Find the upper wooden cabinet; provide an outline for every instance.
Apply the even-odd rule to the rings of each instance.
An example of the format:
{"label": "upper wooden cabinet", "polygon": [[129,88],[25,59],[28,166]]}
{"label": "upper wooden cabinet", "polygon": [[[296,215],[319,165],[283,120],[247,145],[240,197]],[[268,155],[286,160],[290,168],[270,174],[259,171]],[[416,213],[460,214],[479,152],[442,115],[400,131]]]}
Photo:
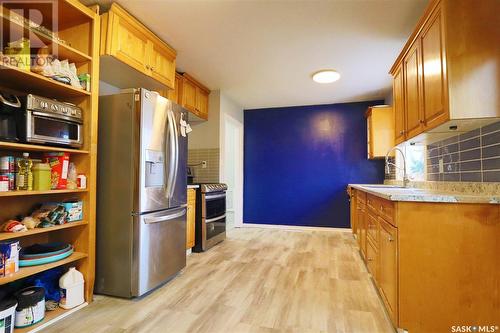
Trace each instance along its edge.
{"label": "upper wooden cabinet", "polygon": [[421,111],[421,68],[420,64],[421,52],[419,44],[417,42],[409,51],[403,61],[404,85],[405,104],[406,115],[405,130],[408,136],[412,137],[419,134],[423,131]]}
{"label": "upper wooden cabinet", "polygon": [[368,159],[383,158],[385,157],[387,152],[394,146],[394,117],[393,108],[389,106],[375,106],[368,109],[365,115],[367,119],[368,141]]}
{"label": "upper wooden cabinet", "polygon": [[393,92],[393,102],[394,116],[395,118],[394,123],[395,133],[394,140],[396,145],[404,141],[405,139],[405,116],[404,93],[404,83],[402,65],[401,63],[396,69],[394,73]]}
{"label": "upper wooden cabinet", "polygon": [[[150,89],[159,89],[167,87],[174,90],[176,52],[117,4],[113,3],[109,11],[101,15],[102,22],[101,27],[101,70],[103,80],[121,88],[128,88],[140,85]],[[126,66],[130,66],[139,73],[133,73],[126,70]],[[111,61],[110,56],[114,61]]]}
{"label": "upper wooden cabinet", "polygon": [[187,73],[181,74],[177,73],[175,79],[175,89],[168,92],[168,98],[178,103],[202,120],[208,120],[208,98],[211,91]]}
{"label": "upper wooden cabinet", "polygon": [[431,0],[423,16],[390,71],[393,76],[393,93],[394,99],[396,144],[415,137],[423,132],[445,134],[454,135],[458,132],[464,132],[478,126],[493,122],[500,116],[500,101],[498,89],[499,77],[493,69],[500,67],[499,30],[492,28],[488,22],[497,22],[496,14],[500,9],[500,3],[495,0],[484,0],[479,3],[467,0]]}

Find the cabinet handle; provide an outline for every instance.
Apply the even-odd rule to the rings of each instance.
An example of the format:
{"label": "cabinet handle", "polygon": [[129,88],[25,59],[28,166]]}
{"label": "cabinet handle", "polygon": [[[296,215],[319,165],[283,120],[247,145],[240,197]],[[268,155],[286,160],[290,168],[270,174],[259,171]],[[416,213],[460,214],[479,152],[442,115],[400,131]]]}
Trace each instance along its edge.
{"label": "cabinet handle", "polygon": [[146,65],[146,69],[148,69],[149,71],[150,67],[149,65],[148,65]]}
{"label": "cabinet handle", "polygon": [[374,260],[371,258],[367,258],[367,262],[368,261],[370,262]]}
{"label": "cabinet handle", "polygon": [[424,124],[424,120],[420,120],[420,123],[423,124]]}
{"label": "cabinet handle", "polygon": [[150,67],[151,70],[154,71],[154,67]]}
{"label": "cabinet handle", "polygon": [[400,131],[400,135],[403,135],[404,133],[404,131]]}
{"label": "cabinet handle", "polygon": [[384,208],[381,204],[380,208],[380,212],[381,210],[383,213],[384,209]]}
{"label": "cabinet handle", "polygon": [[389,242],[393,242],[395,240],[393,238],[389,236],[388,239]]}

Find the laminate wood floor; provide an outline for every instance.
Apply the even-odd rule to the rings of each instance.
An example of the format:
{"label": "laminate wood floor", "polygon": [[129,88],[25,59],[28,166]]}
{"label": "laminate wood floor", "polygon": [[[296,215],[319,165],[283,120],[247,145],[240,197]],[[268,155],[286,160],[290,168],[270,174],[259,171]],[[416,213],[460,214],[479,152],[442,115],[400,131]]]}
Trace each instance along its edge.
{"label": "laminate wood floor", "polygon": [[91,305],[48,328],[47,332],[233,332],[368,332],[394,332],[358,252],[351,233],[340,231],[302,231],[248,228],[231,230],[228,234],[228,239],[208,252],[189,256],[187,268],[175,279],[144,298],[132,301],[101,296],[97,296]]}

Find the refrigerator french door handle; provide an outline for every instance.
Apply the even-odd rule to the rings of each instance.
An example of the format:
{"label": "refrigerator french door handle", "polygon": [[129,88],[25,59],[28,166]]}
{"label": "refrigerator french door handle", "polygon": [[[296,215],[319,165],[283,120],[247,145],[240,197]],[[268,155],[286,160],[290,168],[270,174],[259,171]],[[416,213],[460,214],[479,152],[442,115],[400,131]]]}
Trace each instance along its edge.
{"label": "refrigerator french door handle", "polygon": [[171,122],[173,129],[173,136],[175,144],[174,159],[174,170],[172,186],[171,188],[172,190],[170,194],[171,199],[174,195],[174,191],[175,185],[177,182],[178,171],[179,161],[179,145],[178,132],[177,125],[174,113],[171,108],[171,110],[169,110],[169,114],[171,121]]}
{"label": "refrigerator french door handle", "polygon": [[176,140],[175,129],[174,131],[175,125],[172,121],[171,116],[171,110],[167,110],[168,124],[169,146],[169,154],[170,154],[168,162],[169,162],[168,169],[169,170],[167,178],[167,195],[169,200],[172,198],[174,190],[174,184],[176,170],[175,169],[175,164],[177,145]]}
{"label": "refrigerator french door handle", "polygon": [[180,211],[174,214],[165,216],[155,217],[144,217],[144,223],[147,224],[151,224],[165,222],[184,216],[187,212],[187,208],[183,207]]}

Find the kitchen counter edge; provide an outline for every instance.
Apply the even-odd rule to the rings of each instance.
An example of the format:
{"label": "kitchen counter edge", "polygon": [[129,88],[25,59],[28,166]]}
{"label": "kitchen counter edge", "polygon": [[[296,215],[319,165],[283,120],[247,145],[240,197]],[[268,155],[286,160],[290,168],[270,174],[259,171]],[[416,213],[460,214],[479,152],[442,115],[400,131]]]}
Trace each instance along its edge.
{"label": "kitchen counter edge", "polygon": [[364,191],[365,192],[390,201],[415,202],[440,203],[455,203],[478,204],[500,204],[500,196],[473,194],[466,194],[446,192],[441,192],[433,190],[430,190],[426,192],[414,193],[390,193],[388,190],[384,191],[384,188],[369,188],[370,184],[348,184],[348,187]]}

